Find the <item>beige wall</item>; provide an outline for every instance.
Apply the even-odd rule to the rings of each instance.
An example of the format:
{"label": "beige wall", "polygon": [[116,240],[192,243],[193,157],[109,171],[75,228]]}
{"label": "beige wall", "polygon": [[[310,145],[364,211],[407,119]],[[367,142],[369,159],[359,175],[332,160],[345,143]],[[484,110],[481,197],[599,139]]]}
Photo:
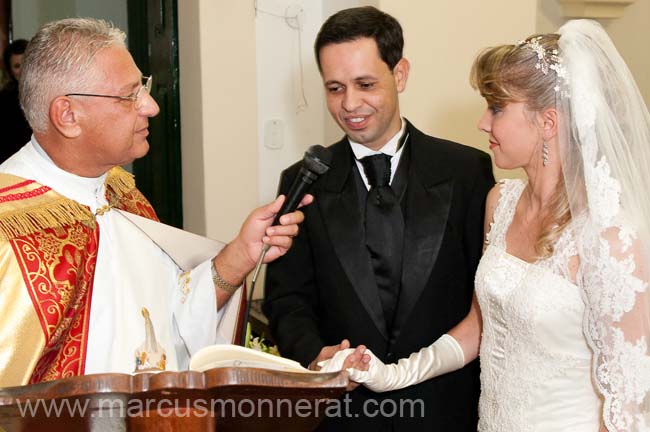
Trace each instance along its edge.
{"label": "beige wall", "polygon": [[[622,18],[615,19],[599,20],[609,34],[617,48],[628,65],[634,77],[647,104],[650,104],[650,50],[647,45],[650,40],[650,0],[637,0],[625,9]],[[538,7],[537,28],[539,32],[553,32],[567,20],[562,15],[562,10],[557,0],[538,0]]]}
{"label": "beige wall", "polygon": [[182,153],[183,157],[183,200],[185,228],[218,240],[228,241],[236,234],[241,223],[252,208],[257,207],[257,146],[255,38],[254,10],[250,2],[239,1],[185,0],[179,3],[179,31]]}
{"label": "beige wall", "polygon": [[638,85],[647,105],[650,105],[650,49],[648,45],[650,42],[650,0],[637,0],[625,10],[625,15],[620,19],[609,22],[604,22],[605,27],[612,37],[621,54],[627,63]]}
{"label": "beige wall", "polygon": [[[380,8],[398,18],[403,27],[405,35],[405,55],[410,61],[412,67],[407,88],[401,99],[401,112],[424,132],[477,147],[487,151],[487,137],[476,129],[476,124],[485,107],[483,99],[469,86],[469,72],[473,59],[483,47],[517,40],[535,31],[536,0],[467,0],[455,2],[434,2],[426,0],[380,0]],[[504,174],[497,170],[499,177]]]}
{"label": "beige wall", "polygon": [[203,129],[203,115],[202,79],[203,73],[201,50],[201,34],[199,24],[200,11],[198,0],[188,0],[178,7],[180,88],[182,165],[183,210],[184,228],[190,231],[200,234],[206,234],[205,195]]}

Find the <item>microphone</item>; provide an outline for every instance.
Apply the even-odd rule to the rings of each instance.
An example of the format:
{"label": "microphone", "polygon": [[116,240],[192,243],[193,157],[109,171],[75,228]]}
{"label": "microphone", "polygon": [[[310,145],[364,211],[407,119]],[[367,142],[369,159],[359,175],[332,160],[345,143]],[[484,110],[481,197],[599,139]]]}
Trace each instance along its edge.
{"label": "microphone", "polygon": [[[327,172],[330,168],[332,157],[331,152],[326,148],[320,145],[313,145],[305,152],[301,167],[289,191],[286,195],[285,201],[273,221],[272,225],[278,225],[280,217],[288,213],[295,211],[305,195],[319,176]],[[270,247],[268,244],[264,244],[257,262],[251,281],[251,287],[244,317],[244,324],[241,337],[241,346],[246,346],[247,338],[247,326],[249,318],[249,313],[256,282],[261,268],[264,257]]]}
{"label": "microphone", "polygon": [[319,176],[327,172],[330,167],[332,156],[330,151],[322,146],[318,145],[310,146],[305,153],[300,170],[286,196],[285,202],[274,219],[272,225],[278,225],[280,217],[285,214],[295,211],[304,196],[308,191]]}

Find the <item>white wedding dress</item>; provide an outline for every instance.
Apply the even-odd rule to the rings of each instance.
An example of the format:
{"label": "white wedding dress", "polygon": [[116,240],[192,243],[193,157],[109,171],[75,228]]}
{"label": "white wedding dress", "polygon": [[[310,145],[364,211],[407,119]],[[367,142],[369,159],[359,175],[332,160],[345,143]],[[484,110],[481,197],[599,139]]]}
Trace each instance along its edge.
{"label": "white wedding dress", "polygon": [[600,421],[601,402],[592,382],[592,352],[583,333],[583,319],[585,307],[579,287],[571,281],[568,265],[571,257],[577,254],[573,229],[569,225],[557,242],[552,257],[533,263],[529,263],[507,253],[506,233],[512,221],[517,203],[526,183],[520,180],[506,180],[500,184],[500,197],[487,238],[487,246],[476,273],[476,292],[482,313],[483,331],[480,349],[481,381],[481,393],[479,407],[479,431],[520,432],[562,431],[581,432],[598,432]]}

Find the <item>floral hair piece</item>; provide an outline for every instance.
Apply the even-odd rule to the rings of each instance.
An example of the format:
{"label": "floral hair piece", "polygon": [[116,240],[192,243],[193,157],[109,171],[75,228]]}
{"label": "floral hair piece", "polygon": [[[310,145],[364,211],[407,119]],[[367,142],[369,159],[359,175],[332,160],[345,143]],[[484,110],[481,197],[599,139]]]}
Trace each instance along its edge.
{"label": "floral hair piece", "polygon": [[[568,78],[560,56],[557,49],[547,50],[538,42],[542,39],[542,36],[537,36],[526,40],[522,40],[516,43],[518,47],[524,47],[535,52],[538,60],[535,66],[536,69],[541,71],[545,75],[549,74],[549,70],[554,71],[557,77],[559,82],[566,86],[568,83]],[[562,86],[559,83],[554,88],[555,92],[560,92]]]}

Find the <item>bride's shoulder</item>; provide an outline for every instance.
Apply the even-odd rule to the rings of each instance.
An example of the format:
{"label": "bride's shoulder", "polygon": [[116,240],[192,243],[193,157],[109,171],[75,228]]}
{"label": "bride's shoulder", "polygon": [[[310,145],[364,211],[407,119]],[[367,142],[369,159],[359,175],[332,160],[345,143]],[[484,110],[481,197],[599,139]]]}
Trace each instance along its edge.
{"label": "bride's shoulder", "polygon": [[506,196],[512,194],[516,194],[518,195],[525,186],[525,182],[520,179],[502,179],[495,184],[488,193],[486,200],[486,212],[490,211],[491,214],[497,206],[502,196]]}
{"label": "bride's shoulder", "polygon": [[505,178],[500,180],[499,180],[495,186],[500,186],[504,188],[505,189],[511,190],[513,189],[517,190],[521,188],[526,187],[525,186],[527,182],[525,180],[517,178]]}
{"label": "bride's shoulder", "polygon": [[515,203],[518,197],[525,186],[526,182],[520,179],[502,179],[493,186],[487,195],[485,209],[485,216],[486,232],[488,231],[495,218],[495,212],[500,214],[504,213],[503,206],[509,207],[509,201]]}
{"label": "bride's shoulder", "polygon": [[496,207],[497,207],[501,193],[502,182],[500,180],[491,188],[487,195],[486,202],[485,211],[486,215],[486,219],[491,220]]}

